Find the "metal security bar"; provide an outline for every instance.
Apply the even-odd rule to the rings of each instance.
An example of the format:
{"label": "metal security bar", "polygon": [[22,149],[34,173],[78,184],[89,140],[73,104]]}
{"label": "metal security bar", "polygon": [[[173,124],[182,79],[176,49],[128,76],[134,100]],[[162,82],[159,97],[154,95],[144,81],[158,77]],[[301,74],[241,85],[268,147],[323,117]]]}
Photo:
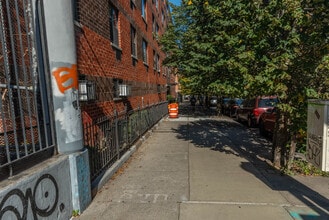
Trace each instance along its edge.
{"label": "metal security bar", "polygon": [[135,111],[131,111],[125,114],[120,115],[115,112],[112,116],[103,117],[96,122],[84,123],[84,137],[85,145],[89,151],[90,163],[91,181],[95,181],[97,177],[100,176],[118,160],[119,160],[126,151],[147,131],[168,113],[167,106],[168,102],[165,102],[142,109],[139,109]]}
{"label": "metal security bar", "polygon": [[[49,101],[51,100],[47,91],[47,83],[43,66],[41,43],[41,23],[42,19],[34,19],[32,6],[35,1],[29,0],[0,0],[0,177],[13,175],[15,168],[19,166],[19,161],[30,158],[40,152],[44,152],[47,150],[53,151],[54,143],[54,137],[52,121],[52,116],[49,110]],[[24,165],[29,164],[24,161]]]}

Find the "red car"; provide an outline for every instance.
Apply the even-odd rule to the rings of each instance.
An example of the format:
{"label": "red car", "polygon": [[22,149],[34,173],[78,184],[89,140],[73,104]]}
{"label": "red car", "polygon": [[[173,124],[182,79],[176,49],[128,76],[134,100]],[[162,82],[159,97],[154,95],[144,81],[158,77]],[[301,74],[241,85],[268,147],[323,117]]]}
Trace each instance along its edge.
{"label": "red car", "polygon": [[242,99],[238,98],[233,98],[235,99],[230,99],[227,103],[226,107],[225,105],[224,108],[223,112],[226,116],[227,115],[231,117],[236,117],[237,113],[237,111],[240,107],[240,106],[243,101]]}
{"label": "red car", "polygon": [[261,135],[266,136],[270,134],[271,135],[273,134],[275,127],[277,113],[277,109],[275,106],[274,108],[270,108],[268,109],[263,113],[261,115],[259,119],[259,130]]}
{"label": "red car", "polygon": [[245,99],[237,110],[237,120],[242,122],[246,121],[248,125],[248,127],[254,127],[259,125],[259,119],[261,114],[267,110],[267,109],[272,108],[278,103],[278,98],[275,96],[258,96],[258,97],[250,99]]}

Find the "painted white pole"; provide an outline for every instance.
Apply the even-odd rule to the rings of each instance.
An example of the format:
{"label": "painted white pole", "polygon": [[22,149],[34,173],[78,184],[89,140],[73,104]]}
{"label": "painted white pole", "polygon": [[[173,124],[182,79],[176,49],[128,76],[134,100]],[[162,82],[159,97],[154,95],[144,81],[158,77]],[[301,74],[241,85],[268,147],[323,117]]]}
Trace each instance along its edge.
{"label": "painted white pole", "polygon": [[43,0],[45,20],[45,25],[49,63],[50,68],[54,110],[55,114],[55,123],[58,148],[59,153],[70,153],[79,151],[83,149],[83,140],[81,114],[78,103],[78,80],[76,50],[75,41],[74,26],[72,8],[72,2],[69,0]]}
{"label": "painted white pole", "polygon": [[81,114],[78,103],[78,78],[75,39],[72,4],[72,0],[42,0],[44,8],[45,26],[47,42],[48,56],[50,69],[53,99],[57,144],[59,153],[69,154],[70,170],[71,180],[72,210],[78,210],[80,213],[85,210],[91,201],[91,189],[89,163],[88,150],[83,151],[83,138]]}

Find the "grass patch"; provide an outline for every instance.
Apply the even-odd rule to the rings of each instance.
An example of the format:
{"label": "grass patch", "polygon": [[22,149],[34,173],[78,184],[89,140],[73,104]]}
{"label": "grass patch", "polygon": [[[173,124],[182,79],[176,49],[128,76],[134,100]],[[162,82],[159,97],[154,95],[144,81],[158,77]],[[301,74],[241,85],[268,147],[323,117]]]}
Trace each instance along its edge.
{"label": "grass patch", "polygon": [[321,171],[321,170],[305,160],[297,159],[298,160],[294,160],[290,171],[288,171],[288,174],[297,174],[309,176],[318,176],[329,177],[329,172]]}

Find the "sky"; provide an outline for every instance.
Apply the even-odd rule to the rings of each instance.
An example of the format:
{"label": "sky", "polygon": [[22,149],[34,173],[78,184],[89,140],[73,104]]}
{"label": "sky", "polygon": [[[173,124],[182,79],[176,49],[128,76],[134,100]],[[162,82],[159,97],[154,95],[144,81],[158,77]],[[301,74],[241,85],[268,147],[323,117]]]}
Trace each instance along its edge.
{"label": "sky", "polygon": [[180,5],[181,1],[182,0],[169,0],[170,2],[176,5]]}

